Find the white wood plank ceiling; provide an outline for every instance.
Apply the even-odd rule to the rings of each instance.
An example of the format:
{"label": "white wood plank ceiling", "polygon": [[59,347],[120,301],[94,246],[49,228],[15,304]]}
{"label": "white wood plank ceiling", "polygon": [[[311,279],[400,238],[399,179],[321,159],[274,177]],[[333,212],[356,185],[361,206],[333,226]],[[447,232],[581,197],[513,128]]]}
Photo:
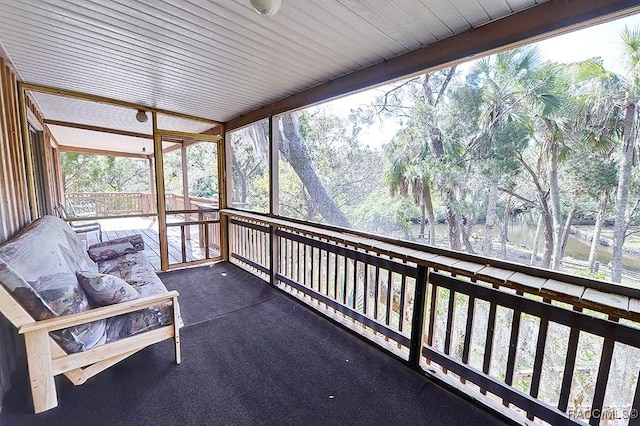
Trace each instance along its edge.
{"label": "white wood plank ceiling", "polygon": [[[546,1],[544,0],[284,0],[279,14],[268,18],[256,14],[247,0],[187,0],[0,0],[0,43],[22,79],[26,82],[108,97],[156,108],[224,121],[278,100],[352,72],[389,59],[474,27],[479,26]],[[99,112],[54,100],[39,94],[37,99],[46,117],[64,121],[91,121],[95,125],[102,125]]]}

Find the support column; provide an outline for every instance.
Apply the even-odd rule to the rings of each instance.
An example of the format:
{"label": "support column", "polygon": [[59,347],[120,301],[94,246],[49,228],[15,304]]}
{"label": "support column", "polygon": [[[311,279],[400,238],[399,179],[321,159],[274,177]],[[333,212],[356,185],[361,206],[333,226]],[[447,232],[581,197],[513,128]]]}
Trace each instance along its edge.
{"label": "support column", "polygon": [[26,99],[26,90],[20,82],[18,89],[20,116],[23,146],[25,159],[25,168],[29,201],[31,220],[35,220],[38,216],[37,198],[35,184],[35,178],[33,162],[33,156],[29,134]]}
{"label": "support column", "polygon": [[[183,183],[183,197],[184,203],[183,210],[191,210],[191,205],[189,192],[188,173],[187,151],[187,147],[185,147],[184,141],[182,141],[181,154],[182,181]],[[185,230],[185,236],[186,240],[191,240],[190,231],[190,225]],[[185,221],[190,221],[190,214],[185,214]]]}
{"label": "support column", "polygon": [[[150,197],[148,200],[148,205],[145,206],[145,211],[142,213],[152,213],[152,205],[156,202],[155,197],[155,185],[154,162],[152,157],[148,157],[149,175],[149,183]],[[154,220],[156,219],[154,216]]]}
{"label": "support column", "polygon": [[166,205],[164,181],[163,159],[162,142],[162,137],[158,131],[157,122],[157,113],[152,111],[153,132],[154,140],[155,179],[157,198],[158,225],[160,250],[161,270],[164,271],[168,270],[168,245],[166,221]]}
{"label": "support column", "polygon": [[[228,142],[225,131],[224,125],[220,125],[220,134],[222,138],[217,144],[218,175],[219,209],[222,210],[228,207],[229,182],[231,181],[230,174],[230,166],[228,166],[231,162],[227,160],[228,146]],[[220,254],[223,261],[229,261],[229,236],[230,238],[228,219],[226,215],[220,214]]]}
{"label": "support column", "polygon": [[[269,133],[268,137],[270,142],[269,147],[269,169],[270,183],[269,187],[270,205],[269,214],[273,217],[279,215],[279,135],[277,123],[272,115],[268,119],[269,125]],[[271,225],[269,226],[271,247],[270,254],[270,281],[271,285],[276,286],[278,282],[277,277],[279,273],[280,259],[280,241],[276,233],[277,228]]]}
{"label": "support column", "polygon": [[423,339],[425,327],[425,318],[427,298],[428,281],[429,271],[427,267],[422,265],[417,265],[417,275],[415,289],[414,305],[412,321],[409,361],[410,366],[415,369],[420,369],[420,361],[423,343]]}

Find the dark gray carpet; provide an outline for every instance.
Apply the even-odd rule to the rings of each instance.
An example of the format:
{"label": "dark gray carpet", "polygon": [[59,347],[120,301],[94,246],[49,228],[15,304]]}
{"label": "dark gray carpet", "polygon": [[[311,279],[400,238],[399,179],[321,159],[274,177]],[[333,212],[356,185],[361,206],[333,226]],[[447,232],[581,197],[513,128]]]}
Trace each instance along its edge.
{"label": "dark gray carpet", "polygon": [[183,316],[187,324],[182,331],[183,362],[180,366],[173,363],[173,350],[170,342],[163,342],[140,352],[78,387],[73,387],[62,377],[58,378],[60,407],[39,415],[30,414],[31,407],[25,375],[16,375],[12,389],[5,399],[0,425],[199,425],[203,424],[244,425],[330,424],[473,425],[501,424],[496,418],[406,368],[398,361],[290,299],[260,280],[229,264],[218,264],[211,268],[206,267],[162,274],[162,278],[168,287],[180,290]]}

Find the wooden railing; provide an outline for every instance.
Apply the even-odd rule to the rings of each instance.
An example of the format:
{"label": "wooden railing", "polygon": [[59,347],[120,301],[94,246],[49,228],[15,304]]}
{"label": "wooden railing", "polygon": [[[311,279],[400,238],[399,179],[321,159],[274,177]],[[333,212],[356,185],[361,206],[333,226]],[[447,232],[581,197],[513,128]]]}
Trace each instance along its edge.
{"label": "wooden railing", "polygon": [[150,194],[140,193],[66,193],[67,205],[73,209],[68,209],[78,215],[109,216],[123,215],[140,213],[143,214],[155,212],[154,201]]}
{"label": "wooden railing", "polygon": [[[79,215],[106,216],[112,216],[136,214],[136,213],[145,214],[156,212],[156,202],[155,197],[148,193],[127,193],[116,192],[112,193],[66,193],[67,204]],[[190,197],[188,203],[185,203],[185,197],[178,194],[166,194],[165,197],[167,206],[167,210],[188,210],[195,209],[200,205],[206,205],[213,208],[218,208],[218,201],[210,199],[198,197]]]}
{"label": "wooden railing", "polygon": [[[218,209],[203,207],[197,209],[187,210],[174,210],[166,212],[168,216],[167,227],[170,228],[176,227],[180,229],[180,236],[179,241],[173,241],[181,247],[180,256],[181,262],[178,264],[172,264],[173,267],[184,266],[220,259],[221,246],[220,239],[220,217]],[[190,239],[191,227],[198,226],[199,244],[202,254],[202,258],[195,261],[187,262],[188,240]],[[169,220],[177,216],[179,220]]]}
{"label": "wooden railing", "polygon": [[640,364],[640,290],[536,268],[398,241],[368,234],[230,210],[224,210],[229,219],[229,255],[232,262],[263,278],[386,349],[414,368],[434,376],[522,423],[532,420],[554,424],[586,421],[592,424],[614,420],[624,422],[636,416],[640,407],[638,375]]}

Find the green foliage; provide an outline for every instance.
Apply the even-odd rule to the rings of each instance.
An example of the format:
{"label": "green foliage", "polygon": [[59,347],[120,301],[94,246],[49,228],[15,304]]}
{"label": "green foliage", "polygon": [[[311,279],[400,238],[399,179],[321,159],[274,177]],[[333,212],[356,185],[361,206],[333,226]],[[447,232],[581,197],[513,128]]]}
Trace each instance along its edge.
{"label": "green foliage", "polygon": [[61,164],[65,185],[65,192],[149,192],[149,167],[146,159],[138,159],[71,153],[61,153]]}
{"label": "green foliage", "polygon": [[597,279],[602,280],[606,280],[607,276],[604,272],[600,271],[596,272],[592,272],[588,269],[581,269],[573,271],[575,274],[581,276]]}

